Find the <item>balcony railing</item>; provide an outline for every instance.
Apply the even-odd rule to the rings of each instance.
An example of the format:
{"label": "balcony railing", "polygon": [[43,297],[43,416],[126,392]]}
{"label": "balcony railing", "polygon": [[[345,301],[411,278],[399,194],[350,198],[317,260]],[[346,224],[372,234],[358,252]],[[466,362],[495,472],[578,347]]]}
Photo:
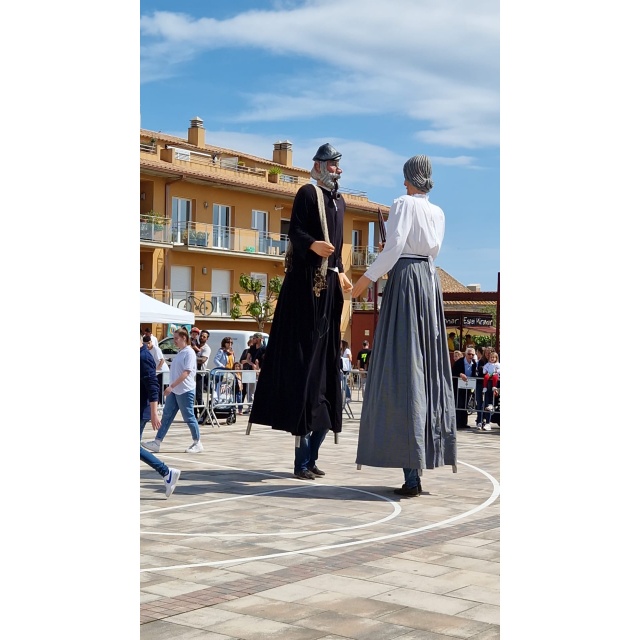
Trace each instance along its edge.
{"label": "balcony railing", "polygon": [[355,311],[374,311],[374,302],[367,302],[352,300],[352,309]]}
{"label": "balcony railing", "polygon": [[277,256],[284,256],[288,245],[288,235],[279,233],[224,226],[217,226],[209,224],[193,222],[174,224],[172,228],[172,242],[179,243],[193,247],[201,247],[205,249],[220,250]]}
{"label": "balcony railing", "polygon": [[358,246],[354,246],[352,250],[351,261],[353,267],[368,267],[373,263],[379,253],[379,251],[370,247]]}
{"label": "balcony railing", "polygon": [[156,216],[140,214],[140,240],[161,243],[170,243],[172,235],[171,230],[171,218],[163,218]]}
{"label": "balcony railing", "polygon": [[[220,158],[218,154],[191,150],[172,145],[164,145],[165,148],[174,149],[176,161],[198,165],[198,168],[207,167],[213,170],[221,169],[227,171],[231,171],[260,178],[268,179],[268,168],[247,166],[237,157]],[[285,185],[300,186],[311,182],[309,177],[283,173],[278,175],[277,183]],[[157,154],[158,147],[156,142],[140,142],[140,151],[148,153]],[[367,198],[367,192],[345,188],[339,190],[344,194],[356,197]]]}
{"label": "balcony railing", "polygon": [[[145,294],[169,305],[192,312],[200,319],[213,318],[231,318],[231,311],[232,305],[231,300],[232,294],[207,291],[185,290],[140,289]],[[252,294],[240,294],[242,302],[240,306],[241,311],[244,312],[246,305],[254,299]]]}
{"label": "balcony railing", "polygon": [[141,142],[140,145],[140,150],[144,152],[150,153],[154,153],[155,155],[157,148],[156,143],[154,142],[145,143]]}

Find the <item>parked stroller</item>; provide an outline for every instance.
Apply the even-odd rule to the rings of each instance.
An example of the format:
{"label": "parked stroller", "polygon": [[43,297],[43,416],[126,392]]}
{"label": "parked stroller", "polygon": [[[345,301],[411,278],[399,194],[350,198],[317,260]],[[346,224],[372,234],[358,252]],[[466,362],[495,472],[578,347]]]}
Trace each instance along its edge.
{"label": "parked stroller", "polygon": [[216,421],[223,420],[228,424],[234,424],[237,419],[237,411],[235,393],[235,374],[232,370],[216,369],[211,372],[210,411]]}

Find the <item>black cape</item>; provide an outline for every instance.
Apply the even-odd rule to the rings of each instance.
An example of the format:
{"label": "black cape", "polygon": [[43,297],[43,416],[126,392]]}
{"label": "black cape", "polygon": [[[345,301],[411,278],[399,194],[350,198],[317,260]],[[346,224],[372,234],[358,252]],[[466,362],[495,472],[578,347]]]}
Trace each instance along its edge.
{"label": "black cape", "polygon": [[337,267],[340,272],[344,271],[341,259],[343,239],[344,200],[339,194],[335,200],[323,189],[329,239],[337,249],[328,259],[327,288],[317,297],[313,290],[315,270],[321,265],[321,258],[308,247],[317,240],[324,240],[318,211],[316,190],[311,183],[300,188],[294,200],[289,235],[293,248],[292,266],[285,275],[272,323],[264,361],[256,387],[249,422],[265,425],[297,435],[305,435],[312,431],[329,429],[337,433],[342,430],[342,403],[340,373],[340,326],[344,299],[338,275],[331,267]]}

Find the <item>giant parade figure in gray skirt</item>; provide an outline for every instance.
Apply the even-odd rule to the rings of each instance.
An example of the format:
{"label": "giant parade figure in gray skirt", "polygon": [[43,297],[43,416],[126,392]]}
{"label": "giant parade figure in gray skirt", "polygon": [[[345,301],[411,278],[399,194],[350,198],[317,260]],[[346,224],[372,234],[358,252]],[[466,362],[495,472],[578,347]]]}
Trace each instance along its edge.
{"label": "giant parade figure in gray skirt", "polygon": [[423,492],[418,470],[451,465],[456,472],[456,433],[455,408],[441,286],[433,261],[441,249],[445,226],[444,212],[429,201],[427,194],[432,189],[431,162],[427,156],[419,155],[408,159],[403,168],[407,193],[394,201],[386,225],[386,244],[375,261],[353,287],[352,297],[358,298],[372,282],[389,272],[369,362],[366,391],[363,400],[356,463],[364,466],[403,468],[406,483],[394,493],[405,496],[417,496]]}
{"label": "giant parade figure in gray skirt", "polygon": [[317,467],[318,451],[328,431],[340,432],[342,428],[342,411],[340,343],[340,324],[344,300],[343,291],[350,291],[352,286],[344,271],[342,260],[344,200],[338,192],[338,181],[342,172],[339,166],[341,154],[327,142],[317,150],[311,175],[319,185],[305,184],[298,190],[293,203],[289,232],[289,244],[285,261],[285,276],[274,315],[268,343],[256,387],[249,422],[266,425],[301,437],[294,456],[294,475],[299,478],[311,480],[326,474]]}

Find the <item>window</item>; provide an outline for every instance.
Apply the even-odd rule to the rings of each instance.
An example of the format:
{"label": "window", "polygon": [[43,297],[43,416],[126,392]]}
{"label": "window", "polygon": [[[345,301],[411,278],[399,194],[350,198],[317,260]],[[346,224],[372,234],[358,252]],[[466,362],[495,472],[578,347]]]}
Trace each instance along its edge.
{"label": "window", "polygon": [[230,227],[231,207],[226,205],[214,204],[213,207],[213,246],[217,248],[221,248],[230,249]]}
{"label": "window", "polygon": [[361,231],[353,229],[352,232],[352,264],[355,266],[362,266],[364,263],[364,253],[363,248],[361,244]]}
{"label": "window", "polygon": [[289,240],[288,236],[290,225],[290,220],[282,218],[280,222],[280,239],[278,245],[280,255],[284,255],[286,252]]}
{"label": "window", "polygon": [[182,237],[182,232],[186,230],[191,219],[191,209],[192,203],[190,199],[174,197],[172,199],[172,220],[173,242],[180,242]]}
{"label": "window", "polygon": [[230,298],[231,276],[231,271],[223,270],[213,269],[211,273],[211,301],[213,305],[213,310],[212,315],[225,316],[230,316]]}
{"label": "window", "polygon": [[268,215],[266,211],[252,210],[252,229],[257,230],[258,232],[258,251],[261,253],[267,253],[268,237]]}
{"label": "window", "polygon": [[191,288],[191,277],[192,271],[191,267],[187,266],[172,265],[170,270],[171,286],[172,301],[169,303],[176,307],[180,301],[192,293]]}

